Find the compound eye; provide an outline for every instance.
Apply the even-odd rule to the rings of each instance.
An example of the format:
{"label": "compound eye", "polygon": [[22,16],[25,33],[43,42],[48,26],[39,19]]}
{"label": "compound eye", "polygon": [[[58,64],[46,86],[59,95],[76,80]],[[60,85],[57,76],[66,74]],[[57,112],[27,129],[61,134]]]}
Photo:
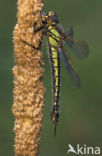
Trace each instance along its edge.
{"label": "compound eye", "polygon": [[48,16],[55,16],[55,12],[51,11],[48,13]]}
{"label": "compound eye", "polygon": [[42,21],[44,25],[47,21],[47,17],[46,14],[42,14]]}

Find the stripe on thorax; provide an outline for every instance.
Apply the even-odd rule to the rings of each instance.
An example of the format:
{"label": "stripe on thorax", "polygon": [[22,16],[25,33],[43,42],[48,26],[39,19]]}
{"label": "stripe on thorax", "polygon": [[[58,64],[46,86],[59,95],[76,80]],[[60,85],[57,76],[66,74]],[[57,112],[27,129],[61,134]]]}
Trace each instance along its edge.
{"label": "stripe on thorax", "polygon": [[49,42],[51,46],[58,47],[59,45],[59,41],[60,43],[61,36],[57,30],[52,26],[49,26],[48,30],[49,28]]}

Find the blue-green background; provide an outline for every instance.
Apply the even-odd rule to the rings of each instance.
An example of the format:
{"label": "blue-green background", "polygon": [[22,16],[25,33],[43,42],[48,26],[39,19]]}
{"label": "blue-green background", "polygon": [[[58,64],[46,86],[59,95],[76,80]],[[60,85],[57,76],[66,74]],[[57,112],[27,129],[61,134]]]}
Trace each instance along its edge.
{"label": "blue-green background", "polygon": [[[84,144],[92,146],[98,146],[102,145],[102,0],[46,0],[44,10],[49,11],[51,10],[56,11],[60,21],[63,27],[67,30],[69,26],[73,25],[75,38],[80,39],[84,39],[88,42],[90,50],[89,57],[85,60],[82,61],[76,58],[69,48],[65,47],[66,51],[70,56],[73,63],[78,70],[80,77],[82,86],[79,90],[74,87],[71,82],[68,75],[62,66],[61,71],[61,90],[60,103],[61,107],[60,112],[60,117],[56,139],[54,136],[53,131],[53,127],[52,123],[50,119],[50,115],[52,106],[52,92],[51,75],[49,62],[47,54],[46,42],[44,40],[43,49],[43,53],[45,65],[44,67],[45,71],[44,76],[44,80],[46,89],[45,99],[44,118],[43,123],[42,136],[40,148],[40,156],[67,156],[68,145],[69,143],[76,146],[78,143],[82,145]],[[16,0],[0,0],[0,156],[13,156],[13,139],[14,135],[13,131],[14,119],[11,112],[11,109],[13,101],[12,95],[13,83],[12,68],[14,64],[13,55],[12,30],[17,21],[16,16],[17,8],[16,4]],[[68,154],[71,156],[73,154]]]}

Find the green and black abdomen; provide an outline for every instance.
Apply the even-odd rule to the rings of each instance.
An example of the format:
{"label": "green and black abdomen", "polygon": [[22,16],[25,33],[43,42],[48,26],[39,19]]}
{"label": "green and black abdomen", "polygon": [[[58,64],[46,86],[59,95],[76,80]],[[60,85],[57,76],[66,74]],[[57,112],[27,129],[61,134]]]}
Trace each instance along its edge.
{"label": "green and black abdomen", "polygon": [[53,123],[56,124],[57,124],[59,116],[59,101],[60,87],[60,59],[58,54],[57,53],[56,51],[57,56],[56,54],[57,57],[55,58],[53,54],[55,53],[56,49],[54,48],[50,48],[52,49],[51,52],[52,53],[51,56],[52,54],[51,61],[52,70],[53,78],[53,106],[52,115],[51,115]]}
{"label": "green and black abdomen", "polygon": [[60,37],[61,37],[58,31],[54,28],[50,26],[49,29],[48,39],[49,43],[49,48],[50,46],[49,52],[51,63],[53,78],[53,109],[51,115],[52,120],[55,126],[56,126],[57,122],[58,122],[59,114],[59,103],[60,87],[60,59],[59,54],[57,50],[60,42]]}

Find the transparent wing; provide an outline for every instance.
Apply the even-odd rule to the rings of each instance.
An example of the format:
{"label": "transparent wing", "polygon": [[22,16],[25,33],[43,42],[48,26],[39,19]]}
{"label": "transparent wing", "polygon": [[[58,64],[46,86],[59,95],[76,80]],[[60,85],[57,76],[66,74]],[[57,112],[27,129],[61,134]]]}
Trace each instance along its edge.
{"label": "transparent wing", "polygon": [[89,53],[89,48],[87,42],[83,40],[74,40],[73,37],[73,27],[71,26],[68,32],[68,36],[66,37],[66,41],[69,47],[71,48],[78,58],[83,59],[87,57]]}
{"label": "transparent wing", "polygon": [[76,56],[81,59],[83,59],[87,57],[89,53],[89,50],[88,45],[84,40],[78,41],[80,40],[74,40],[71,48],[72,48],[73,52],[75,52]]}
{"label": "transparent wing", "polygon": [[71,63],[71,62],[64,52],[64,51],[61,50],[63,49],[58,48],[58,51],[62,61],[63,65],[66,67],[67,71],[69,74],[74,85],[78,88],[80,88],[80,79],[76,70]]}

